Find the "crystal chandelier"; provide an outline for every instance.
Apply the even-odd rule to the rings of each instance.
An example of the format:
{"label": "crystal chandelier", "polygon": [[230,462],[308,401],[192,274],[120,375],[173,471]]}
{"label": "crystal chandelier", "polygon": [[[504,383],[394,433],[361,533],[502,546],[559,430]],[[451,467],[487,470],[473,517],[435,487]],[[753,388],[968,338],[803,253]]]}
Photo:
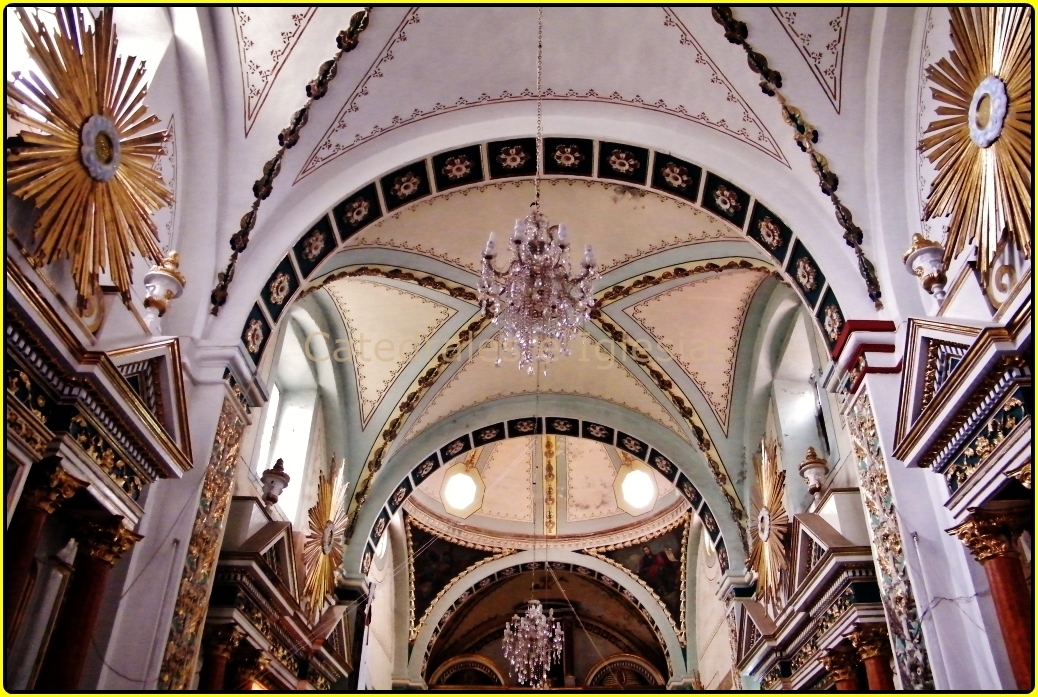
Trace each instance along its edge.
{"label": "crystal chandelier", "polygon": [[556,354],[569,355],[569,341],[588,318],[593,302],[593,282],[598,276],[591,246],[586,246],[580,274],[572,274],[569,259],[570,246],[565,225],[552,225],[540,211],[540,165],[542,145],[542,98],[541,83],[542,63],[543,9],[539,9],[538,25],[536,167],[534,177],[535,197],[530,214],[517,222],[511,240],[511,260],[505,272],[498,271],[494,263],[496,255],[493,231],[483,254],[481,280],[479,286],[481,308],[500,328],[498,366],[501,362],[500,351],[505,343],[517,348],[520,369],[532,374],[536,364],[553,360]]}
{"label": "crystal chandelier", "polygon": [[561,659],[564,636],[561,623],[554,620],[553,608],[545,616],[541,603],[537,600],[530,600],[523,616],[513,615],[512,621],[505,624],[503,646],[504,654],[520,684],[529,685],[537,689],[549,688],[548,673],[553,662]]}

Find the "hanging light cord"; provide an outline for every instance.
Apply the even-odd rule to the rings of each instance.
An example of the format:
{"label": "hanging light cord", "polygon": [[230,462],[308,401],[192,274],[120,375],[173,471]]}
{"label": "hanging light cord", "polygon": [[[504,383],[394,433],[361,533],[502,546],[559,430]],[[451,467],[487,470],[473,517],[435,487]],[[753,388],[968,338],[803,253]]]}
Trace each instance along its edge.
{"label": "hanging light cord", "polygon": [[539,210],[540,196],[540,165],[543,147],[543,126],[542,71],[543,49],[543,7],[538,7],[538,36],[536,70],[536,87],[537,99],[536,104],[537,112],[535,150],[535,173],[534,177],[535,191],[535,200],[531,205],[535,210]]}

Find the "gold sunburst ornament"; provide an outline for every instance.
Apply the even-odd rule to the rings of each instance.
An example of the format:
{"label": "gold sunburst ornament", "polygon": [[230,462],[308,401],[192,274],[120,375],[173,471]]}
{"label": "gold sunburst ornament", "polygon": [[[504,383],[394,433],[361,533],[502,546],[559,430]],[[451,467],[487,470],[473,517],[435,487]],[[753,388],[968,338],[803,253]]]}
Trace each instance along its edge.
{"label": "gold sunburst ornament", "polygon": [[145,107],[144,63],[118,57],[112,7],[103,9],[90,28],[79,8],[57,8],[57,31],[52,35],[38,19],[15,7],[23,29],[28,53],[41,73],[17,74],[6,85],[8,115],[30,128],[8,142],[6,181],[12,193],[35,204],[41,212],[33,230],[37,244],[33,255],[36,263],[45,264],[71,256],[72,273],[81,309],[97,293],[99,272],[106,269],[125,302],[129,301],[133,249],[157,264],[162,258],[151,213],[173,202],[173,197],[153,165],[162,152],[166,131],[144,132],[159,122]]}
{"label": "gold sunburst ornament", "polygon": [[968,245],[976,241],[981,278],[987,279],[1004,231],[1023,254],[1030,256],[1032,191],[1032,38],[1031,7],[950,7],[953,52],[926,70],[934,99],[941,104],[936,111],[939,118],[929,125],[919,147],[938,170],[924,209],[924,219],[950,215],[944,261],[946,266]]}
{"label": "gold sunburst ornament", "polygon": [[309,532],[303,546],[303,558],[306,571],[306,577],[304,594],[309,603],[311,614],[315,621],[324,605],[326,596],[334,590],[334,575],[343,558],[344,533],[347,521],[345,506],[345,494],[348,486],[341,471],[328,480],[322,472],[319,478],[316,504],[308,510]]}
{"label": "gold sunburst ornament", "polygon": [[752,544],[749,560],[750,565],[758,576],[758,589],[764,605],[770,612],[780,598],[782,575],[787,566],[786,553],[786,539],[789,527],[789,520],[784,502],[785,486],[785,472],[779,470],[778,444],[773,441],[765,441],[762,445],[762,453],[756,464],[756,486],[750,501],[756,522],[750,526]]}

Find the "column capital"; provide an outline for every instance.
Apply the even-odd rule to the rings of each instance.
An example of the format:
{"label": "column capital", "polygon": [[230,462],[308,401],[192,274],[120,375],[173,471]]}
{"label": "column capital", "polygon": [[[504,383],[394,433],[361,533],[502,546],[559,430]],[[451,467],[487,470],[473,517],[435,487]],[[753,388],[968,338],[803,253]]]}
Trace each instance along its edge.
{"label": "column capital", "polygon": [[101,520],[83,519],[79,521],[74,534],[81,549],[85,550],[90,556],[112,565],[139,540],[144,537],[125,528],[122,523],[123,516],[112,516]]}
{"label": "column capital", "polygon": [[31,480],[21,498],[25,505],[39,509],[48,514],[52,514],[79,490],[87,487],[88,483],[71,475],[61,466],[61,458],[57,456],[51,456],[43,459],[34,465],[30,474]]}
{"label": "column capital", "polygon": [[891,652],[889,638],[885,624],[878,624],[856,625],[854,629],[847,637],[854,647],[861,661],[880,656],[889,656]]}
{"label": "column capital", "polygon": [[245,632],[235,624],[228,623],[216,625],[209,625],[205,628],[203,639],[210,651],[214,654],[228,659],[246,636]]}
{"label": "column capital", "polygon": [[969,508],[969,516],[958,525],[945,531],[959,538],[981,564],[992,557],[1016,555],[1014,540],[1027,526],[1031,515],[1030,503],[1010,501],[1012,502],[996,502],[983,508]]}
{"label": "column capital", "polygon": [[855,669],[854,652],[845,650],[829,650],[818,659],[825,669],[831,676],[834,682],[853,680],[856,678]]}

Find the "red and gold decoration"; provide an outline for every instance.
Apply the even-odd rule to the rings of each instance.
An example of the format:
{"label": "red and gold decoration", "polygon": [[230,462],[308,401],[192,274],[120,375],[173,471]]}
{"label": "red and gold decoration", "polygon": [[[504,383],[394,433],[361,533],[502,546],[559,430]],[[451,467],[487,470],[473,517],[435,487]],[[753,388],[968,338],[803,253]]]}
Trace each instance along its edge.
{"label": "red and gold decoration", "polygon": [[305,596],[309,602],[311,616],[316,620],[325,603],[325,598],[333,591],[335,582],[334,575],[343,558],[343,547],[347,518],[345,506],[345,495],[347,487],[341,472],[330,479],[320,473],[316,503],[308,510],[309,524],[309,533],[303,545],[303,558],[306,571]]}
{"label": "red and gold decoration", "polygon": [[6,88],[8,115],[30,128],[8,142],[6,182],[15,196],[32,201],[41,213],[35,225],[35,261],[43,265],[68,256],[72,261],[72,273],[81,308],[98,293],[99,273],[106,269],[124,300],[128,302],[134,249],[158,265],[162,260],[152,213],[174,201],[153,163],[162,153],[166,131],[147,131],[160,121],[142,104],[146,93],[144,65],[131,56],[125,60],[117,56],[117,40],[112,8],[104,8],[90,27],[79,8],[58,8],[56,33],[50,34],[39,19],[16,7],[26,40],[27,51],[42,74],[16,74]]}
{"label": "red and gold decoration", "polygon": [[756,463],[756,484],[751,499],[751,508],[756,520],[750,527],[751,547],[749,561],[758,578],[758,594],[769,613],[780,599],[784,571],[787,565],[786,554],[786,541],[790,524],[784,501],[785,489],[785,471],[780,471],[778,446],[775,441],[765,440],[762,446],[762,452]]}
{"label": "red and gold decoration", "polygon": [[938,101],[937,119],[930,124],[919,146],[938,170],[923,212],[925,219],[950,215],[944,258],[946,265],[970,243],[977,243],[980,277],[986,279],[998,254],[1004,231],[1023,255],[1030,255],[1032,216],[1032,28],[1030,7],[949,7],[954,51],[926,70],[934,100]]}

